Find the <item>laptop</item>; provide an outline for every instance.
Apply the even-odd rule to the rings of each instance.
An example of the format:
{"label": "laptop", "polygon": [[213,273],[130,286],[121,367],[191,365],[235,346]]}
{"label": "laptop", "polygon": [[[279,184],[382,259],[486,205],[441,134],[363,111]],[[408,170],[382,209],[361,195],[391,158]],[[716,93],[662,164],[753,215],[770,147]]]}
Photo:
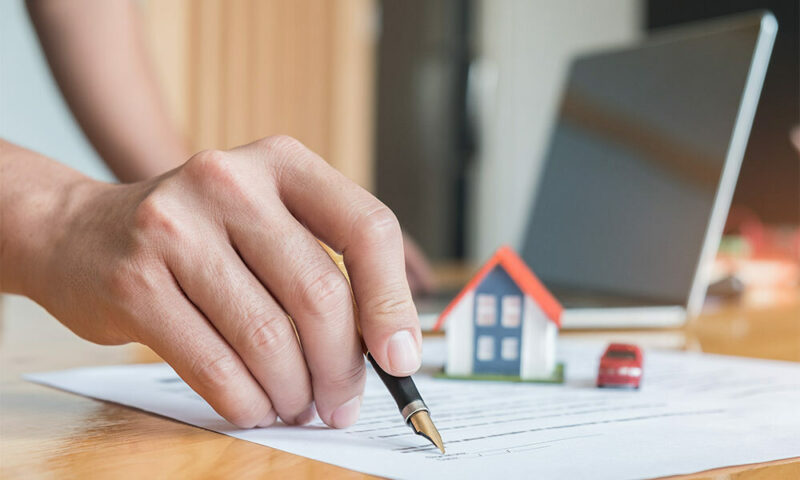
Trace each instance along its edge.
{"label": "laptop", "polygon": [[[762,12],[668,29],[634,45],[579,56],[572,63],[529,214],[527,227],[518,248],[524,260],[566,308],[561,321],[564,328],[666,327],[679,325],[700,310],[744,154],[777,29],[777,21],[771,13]],[[422,315],[423,327],[432,319]]]}

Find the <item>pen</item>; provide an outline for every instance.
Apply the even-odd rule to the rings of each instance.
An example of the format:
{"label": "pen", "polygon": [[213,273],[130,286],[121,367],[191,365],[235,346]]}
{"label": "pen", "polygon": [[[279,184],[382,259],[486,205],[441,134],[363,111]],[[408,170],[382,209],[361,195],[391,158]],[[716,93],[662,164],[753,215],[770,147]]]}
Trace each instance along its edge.
{"label": "pen", "polygon": [[406,424],[410,426],[416,434],[426,438],[443,453],[446,452],[440,435],[432,421],[429,410],[417,389],[411,377],[396,377],[389,374],[380,367],[371,354],[367,352],[366,356],[394,399]]}
{"label": "pen", "polygon": [[[427,439],[443,453],[446,452],[440,435],[432,421],[429,410],[411,377],[395,377],[384,371],[364,346],[365,355],[395,401],[405,423],[417,434]],[[319,242],[343,274],[349,283],[349,278],[342,257],[321,241]],[[357,317],[358,310],[354,300],[354,309]]]}

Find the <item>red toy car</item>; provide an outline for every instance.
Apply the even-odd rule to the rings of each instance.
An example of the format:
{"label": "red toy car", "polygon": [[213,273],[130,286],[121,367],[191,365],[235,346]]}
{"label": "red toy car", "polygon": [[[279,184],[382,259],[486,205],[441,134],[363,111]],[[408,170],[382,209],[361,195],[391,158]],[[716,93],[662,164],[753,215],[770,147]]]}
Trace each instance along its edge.
{"label": "red toy car", "polygon": [[599,370],[597,380],[597,387],[624,387],[639,388],[643,372],[643,356],[641,351],[638,346],[627,344],[613,343],[608,346],[600,360]]}

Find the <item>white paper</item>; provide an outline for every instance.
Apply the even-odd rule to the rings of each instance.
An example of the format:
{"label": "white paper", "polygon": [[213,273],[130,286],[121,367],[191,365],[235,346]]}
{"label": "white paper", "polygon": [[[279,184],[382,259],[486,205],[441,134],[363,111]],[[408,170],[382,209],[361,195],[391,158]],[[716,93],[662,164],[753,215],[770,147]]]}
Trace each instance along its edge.
{"label": "white paper", "polygon": [[[404,425],[391,399],[373,371],[369,374],[360,420],[348,430],[331,430],[318,420],[306,427],[277,426],[242,431],[225,422],[165,364],[130,365],[79,369],[29,375],[28,379],[80,394],[132,406],[224,434],[354,470],[396,478],[642,478],[695,472],[713,468],[800,456],[800,368],[799,364],[687,353],[647,351],[641,391],[596,389],[594,385],[601,345],[560,342],[560,356],[566,363],[567,381],[565,385],[514,384],[433,379],[423,373],[414,377],[448,449],[445,456]],[[443,355],[441,342],[426,344],[426,365],[440,365]]]}

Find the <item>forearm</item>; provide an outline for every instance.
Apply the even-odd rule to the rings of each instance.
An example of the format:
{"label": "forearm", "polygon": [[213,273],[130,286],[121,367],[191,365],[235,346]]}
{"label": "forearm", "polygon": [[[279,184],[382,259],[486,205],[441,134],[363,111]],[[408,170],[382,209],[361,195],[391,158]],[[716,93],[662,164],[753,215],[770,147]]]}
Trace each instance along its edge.
{"label": "forearm", "polygon": [[0,291],[37,297],[42,286],[41,279],[45,278],[43,271],[47,262],[53,237],[58,235],[72,203],[76,189],[93,182],[79,173],[36,153],[17,146],[0,139]]}
{"label": "forearm", "polygon": [[132,1],[54,0],[28,0],[28,9],[53,73],[73,113],[95,148],[117,177],[125,183],[152,177],[180,165],[189,155],[185,142],[169,119],[145,51],[141,30],[141,20]]}

